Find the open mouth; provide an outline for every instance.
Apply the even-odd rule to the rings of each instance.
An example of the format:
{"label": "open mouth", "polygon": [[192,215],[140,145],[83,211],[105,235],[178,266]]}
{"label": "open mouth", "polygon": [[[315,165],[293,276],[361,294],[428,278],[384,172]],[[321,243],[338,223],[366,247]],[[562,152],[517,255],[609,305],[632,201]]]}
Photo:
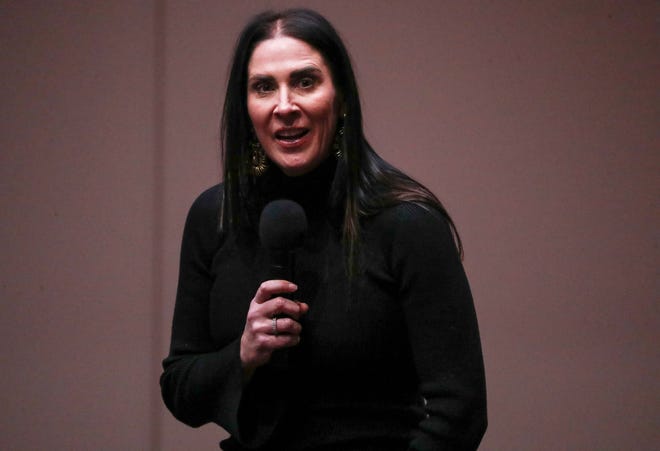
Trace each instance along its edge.
{"label": "open mouth", "polygon": [[294,142],[300,139],[309,133],[309,129],[298,129],[294,130],[284,130],[280,131],[275,134],[276,139],[286,142]]}

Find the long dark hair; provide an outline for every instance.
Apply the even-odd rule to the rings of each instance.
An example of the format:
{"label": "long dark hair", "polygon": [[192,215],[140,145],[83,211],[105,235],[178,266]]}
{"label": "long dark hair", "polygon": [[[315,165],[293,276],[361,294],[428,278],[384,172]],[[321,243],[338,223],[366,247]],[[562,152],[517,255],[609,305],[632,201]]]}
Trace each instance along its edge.
{"label": "long dark hair", "polygon": [[244,28],[238,39],[228,81],[221,128],[224,175],[223,206],[220,223],[223,231],[245,226],[252,227],[253,207],[260,204],[255,201],[257,178],[249,169],[250,155],[249,143],[252,127],[247,108],[247,67],[254,49],[260,42],[276,36],[286,36],[301,40],[320,52],[330,69],[335,88],[346,116],[341,119],[344,131],[342,137],[343,154],[337,164],[330,197],[331,205],[343,212],[343,239],[348,258],[349,274],[354,273],[359,241],[361,219],[375,214],[388,207],[404,202],[412,202],[438,211],[446,218],[454,235],[459,255],[463,253],[461,241],[455,226],[446,210],[432,192],[382,159],[366,140],[363,132],[361,106],[355,77],[349,55],[337,32],[325,18],[314,11],[306,9],[290,9],[280,12],[264,12],[254,17]]}

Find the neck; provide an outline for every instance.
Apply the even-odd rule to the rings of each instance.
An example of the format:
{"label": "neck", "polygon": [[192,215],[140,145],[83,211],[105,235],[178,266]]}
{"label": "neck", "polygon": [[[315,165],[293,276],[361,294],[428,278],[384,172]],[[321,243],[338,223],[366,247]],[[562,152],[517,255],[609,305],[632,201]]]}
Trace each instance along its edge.
{"label": "neck", "polygon": [[330,155],[317,167],[308,173],[294,177],[287,176],[274,166],[264,177],[261,192],[267,202],[273,200],[283,198],[290,199],[300,204],[305,210],[308,215],[313,215],[327,208],[328,197],[334,176],[337,161]]}

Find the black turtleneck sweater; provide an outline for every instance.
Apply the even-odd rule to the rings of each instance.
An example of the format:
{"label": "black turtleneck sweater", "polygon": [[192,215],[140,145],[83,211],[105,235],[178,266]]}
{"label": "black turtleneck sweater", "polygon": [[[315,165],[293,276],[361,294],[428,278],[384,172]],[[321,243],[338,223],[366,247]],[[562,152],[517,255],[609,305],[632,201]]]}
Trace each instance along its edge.
{"label": "black turtleneck sweater", "polygon": [[265,201],[286,197],[301,203],[308,217],[309,229],[304,245],[296,251],[296,299],[306,301],[311,308],[302,321],[301,343],[297,347],[275,352],[271,362],[257,369],[250,382],[243,386],[239,353],[241,337],[249,305],[260,283],[268,278],[269,260],[254,231],[219,237],[218,230],[221,184],[202,193],[190,208],[183,235],[179,280],[169,356],[164,360],[161,381],[163,399],[176,418],[193,427],[215,421],[232,435],[220,445],[227,451],[255,449],[265,451],[476,450],[487,425],[484,374],[476,317],[469,288],[448,224],[437,211],[404,202],[362,222],[359,272],[349,287],[339,228],[326,203],[334,166],[328,162],[310,174],[290,179],[279,173],[271,174],[262,188]]}

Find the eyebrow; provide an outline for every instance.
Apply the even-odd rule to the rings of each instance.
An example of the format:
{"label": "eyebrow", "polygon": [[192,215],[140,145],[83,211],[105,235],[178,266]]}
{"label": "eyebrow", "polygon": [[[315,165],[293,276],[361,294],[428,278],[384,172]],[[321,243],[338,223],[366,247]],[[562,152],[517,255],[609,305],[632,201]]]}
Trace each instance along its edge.
{"label": "eyebrow", "polygon": [[[321,75],[322,71],[318,68],[314,66],[306,66],[306,67],[292,71],[289,78],[299,78],[303,76],[310,75]],[[273,77],[269,75],[261,74],[257,74],[249,76],[248,81],[250,82],[261,81],[265,81],[273,79]]]}
{"label": "eyebrow", "polygon": [[322,73],[322,71],[318,68],[314,66],[308,66],[301,69],[293,71],[291,75],[292,78],[296,78],[307,75],[318,75]]}
{"label": "eyebrow", "polygon": [[267,75],[263,75],[257,74],[255,75],[250,76],[249,75],[248,82],[267,81],[271,80],[273,77]]}

